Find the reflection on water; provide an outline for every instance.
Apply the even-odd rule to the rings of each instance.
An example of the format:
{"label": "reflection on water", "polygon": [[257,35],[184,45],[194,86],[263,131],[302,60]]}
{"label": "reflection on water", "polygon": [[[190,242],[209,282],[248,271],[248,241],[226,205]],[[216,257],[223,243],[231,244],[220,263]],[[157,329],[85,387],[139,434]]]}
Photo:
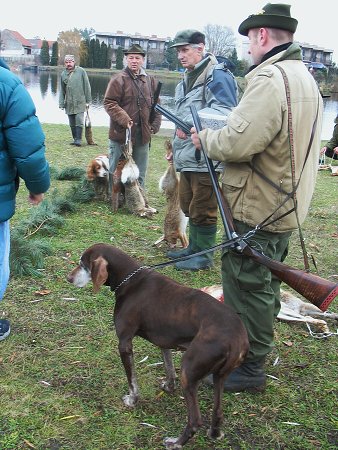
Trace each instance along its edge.
{"label": "reflection on water", "polygon": [[[39,118],[42,123],[53,123],[68,124],[68,118],[64,111],[59,109],[58,104],[58,97],[60,82],[60,72],[52,71],[43,71],[36,73],[27,71],[17,74],[23,82],[32,97],[36,107]],[[90,107],[90,115],[93,126],[109,126],[109,118],[103,107],[103,100],[106,89],[111,76],[108,74],[90,74],[88,75],[92,91],[92,103]],[[324,112],[322,132],[322,139],[330,139],[331,137],[334,125],[334,120],[338,112],[338,94],[334,94],[330,97],[324,99]],[[169,109],[173,108],[173,97],[177,80],[168,79],[157,77],[163,83],[161,91],[161,102],[163,106]],[[174,128],[170,122],[163,120],[163,126],[170,128]]]}
{"label": "reflection on water", "polygon": [[[36,73],[29,71],[23,71],[18,74],[31,96],[35,104],[38,117],[42,123],[53,123],[68,124],[68,117],[63,110],[59,110],[58,101],[60,85],[60,76],[61,72],[53,71],[43,71]],[[103,107],[103,102],[105,91],[111,76],[108,74],[90,74],[88,75],[92,91],[92,103],[89,110],[92,124],[92,126],[109,126],[109,117]],[[173,97],[176,84],[176,80],[172,80],[166,81],[164,78],[161,93],[161,101],[163,105],[169,108],[173,106]],[[168,128],[173,128],[171,123],[163,121]]]}

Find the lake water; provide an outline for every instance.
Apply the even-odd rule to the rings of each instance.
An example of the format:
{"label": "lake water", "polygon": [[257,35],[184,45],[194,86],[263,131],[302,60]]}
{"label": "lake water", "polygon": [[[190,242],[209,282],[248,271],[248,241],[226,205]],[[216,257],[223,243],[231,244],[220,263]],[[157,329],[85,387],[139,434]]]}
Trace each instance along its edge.
{"label": "lake water", "polygon": [[[68,124],[68,117],[63,110],[58,108],[59,84],[60,72],[55,72],[43,71],[36,73],[29,71],[25,71],[18,74],[33,99],[36,106],[38,117],[42,123]],[[103,107],[103,100],[106,88],[110,79],[110,75],[98,74],[88,74],[92,92],[92,103],[89,110],[92,126],[109,126],[109,117]],[[334,94],[330,97],[324,99],[324,112],[322,132],[322,140],[331,138],[334,125],[334,120],[338,112],[338,94]],[[160,79],[163,83],[161,91],[161,105],[169,109],[173,106],[173,100],[174,92],[177,80]],[[163,118],[162,127],[173,129],[172,123]]]}

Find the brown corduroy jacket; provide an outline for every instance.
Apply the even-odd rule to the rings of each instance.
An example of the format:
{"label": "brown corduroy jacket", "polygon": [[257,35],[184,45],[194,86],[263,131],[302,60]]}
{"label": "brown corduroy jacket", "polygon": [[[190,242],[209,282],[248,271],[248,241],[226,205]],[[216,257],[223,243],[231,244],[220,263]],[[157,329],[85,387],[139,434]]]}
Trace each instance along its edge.
{"label": "brown corduroy jacket", "polygon": [[141,126],[142,132],[142,145],[151,141],[151,135],[159,131],[161,123],[161,114],[155,112],[153,123],[149,123],[149,118],[152,105],[154,101],[154,94],[157,84],[157,82],[153,76],[146,74],[144,70],[136,77],[126,68],[112,77],[107,87],[104,99],[104,108],[110,117],[109,138],[122,144],[125,142],[125,131],[128,126],[128,122],[132,120],[134,124],[131,130],[131,138],[133,143],[135,140],[136,126]]}

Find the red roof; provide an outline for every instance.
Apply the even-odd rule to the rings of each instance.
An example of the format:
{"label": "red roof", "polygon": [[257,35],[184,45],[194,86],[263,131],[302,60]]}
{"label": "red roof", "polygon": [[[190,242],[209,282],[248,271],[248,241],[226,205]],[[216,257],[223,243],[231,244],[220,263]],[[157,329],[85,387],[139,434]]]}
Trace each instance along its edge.
{"label": "red roof", "polygon": [[28,47],[32,47],[31,43],[20,34],[19,32],[11,30],[8,30],[23,46]]}

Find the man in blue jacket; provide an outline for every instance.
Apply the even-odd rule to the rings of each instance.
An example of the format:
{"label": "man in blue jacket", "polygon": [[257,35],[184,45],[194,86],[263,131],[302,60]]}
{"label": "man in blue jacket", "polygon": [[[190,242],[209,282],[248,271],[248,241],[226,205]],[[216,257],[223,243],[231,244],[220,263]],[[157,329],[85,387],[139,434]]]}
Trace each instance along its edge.
{"label": "man in blue jacket", "polygon": [[[205,35],[197,30],[188,29],[178,32],[175,37],[175,42],[171,47],[177,48],[177,55],[181,64],[185,69],[183,80],[177,86],[175,92],[175,115],[189,126],[193,124],[189,106],[194,105],[199,113],[202,122],[220,123],[219,127],[223,126],[228,115],[237,104],[237,82],[224,61],[219,62],[213,54],[206,52],[205,47]],[[189,137],[177,127],[173,141],[173,155],[175,168],[180,174],[179,195],[181,209],[189,219],[189,246],[185,249],[167,252],[167,256],[172,259],[190,255],[211,247],[215,244],[216,240],[218,210],[216,197],[204,157],[197,152]],[[198,256],[194,256],[187,260],[177,262],[174,267],[179,270],[204,270],[213,266],[213,251]],[[222,172],[222,167],[214,161],[216,172]]]}
{"label": "man in blue jacket", "polygon": [[[30,96],[18,77],[14,75],[4,61],[0,57],[0,302],[3,298],[9,279],[9,271],[10,235],[9,219],[14,215],[16,195],[19,185],[19,178],[23,179],[29,192],[28,201],[35,206],[42,201],[44,192],[48,190],[50,184],[49,165],[45,158],[45,137],[36,114],[35,106]],[[5,319],[0,319],[0,341],[6,338],[10,332],[10,322]]]}

